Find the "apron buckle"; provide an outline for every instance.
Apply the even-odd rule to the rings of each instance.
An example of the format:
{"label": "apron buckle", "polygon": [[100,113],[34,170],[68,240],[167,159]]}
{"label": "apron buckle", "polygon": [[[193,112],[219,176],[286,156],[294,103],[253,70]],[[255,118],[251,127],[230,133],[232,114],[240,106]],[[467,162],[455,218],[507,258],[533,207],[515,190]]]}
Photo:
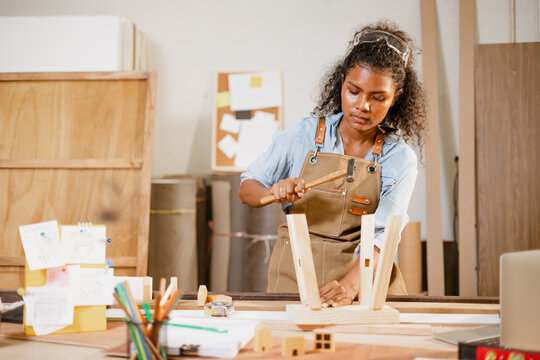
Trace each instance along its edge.
{"label": "apron buckle", "polygon": [[320,146],[316,146],[316,149],[314,155],[309,159],[311,160],[309,160],[311,164],[316,164],[318,160],[317,157],[317,155],[321,147]]}

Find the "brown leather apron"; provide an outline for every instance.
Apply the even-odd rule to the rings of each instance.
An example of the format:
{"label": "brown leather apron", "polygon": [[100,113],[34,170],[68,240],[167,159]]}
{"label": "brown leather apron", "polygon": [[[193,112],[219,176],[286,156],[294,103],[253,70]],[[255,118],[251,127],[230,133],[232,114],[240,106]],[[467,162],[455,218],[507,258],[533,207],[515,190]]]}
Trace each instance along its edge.
{"label": "brown leather apron", "polygon": [[[355,158],[354,182],[348,182],[343,178],[310,189],[303,198],[293,203],[290,213],[306,213],[318,283],[319,287],[332,280],[341,280],[352,267],[355,261],[355,250],[360,242],[361,215],[374,213],[379,203],[381,188],[380,166],[376,161],[381,152],[383,141],[383,133],[377,135],[373,151],[374,156],[372,161],[339,154],[318,152],[324,141],[325,125],[325,118],[320,118],[315,141],[317,151],[309,151],[306,157],[299,177],[308,182],[326,175],[331,172],[346,168],[349,159]],[[268,283],[267,291],[273,293],[298,293],[298,289],[290,244],[287,224],[282,224],[278,230],[278,239],[273,251],[269,266]],[[401,273],[394,263],[390,283],[389,294],[407,294],[406,288]]]}

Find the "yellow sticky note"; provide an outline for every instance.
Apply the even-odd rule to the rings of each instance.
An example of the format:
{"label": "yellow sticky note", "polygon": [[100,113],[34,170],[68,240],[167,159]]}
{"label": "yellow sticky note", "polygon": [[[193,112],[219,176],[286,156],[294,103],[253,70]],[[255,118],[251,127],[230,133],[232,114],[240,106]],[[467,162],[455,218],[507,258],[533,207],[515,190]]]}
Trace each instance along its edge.
{"label": "yellow sticky note", "polygon": [[217,95],[217,104],[218,108],[220,108],[230,106],[230,93],[227,91],[223,91],[225,92],[219,92]]}
{"label": "yellow sticky note", "polygon": [[259,88],[263,87],[262,86],[262,76],[251,76],[250,83],[250,87]]}

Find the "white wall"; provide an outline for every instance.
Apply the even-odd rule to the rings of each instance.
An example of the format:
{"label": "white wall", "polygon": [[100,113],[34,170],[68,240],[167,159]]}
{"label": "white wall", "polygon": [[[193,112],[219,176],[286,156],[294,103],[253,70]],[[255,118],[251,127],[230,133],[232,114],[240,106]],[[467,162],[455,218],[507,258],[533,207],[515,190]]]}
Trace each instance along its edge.
{"label": "white wall", "polygon": [[[212,109],[214,72],[218,70],[253,69],[278,69],[284,72],[284,120],[286,126],[309,114],[314,104],[313,100],[321,75],[334,60],[344,54],[345,47],[356,28],[382,18],[392,19],[421,44],[419,0],[383,1],[349,0],[276,0],[272,1],[250,0],[95,0],[91,1],[73,0],[0,0],[0,16],[90,15],[116,15],[131,18],[146,35],[149,68],[158,71],[158,81],[153,166],[153,176],[160,176],[166,173],[183,173],[210,168]],[[455,169],[454,158],[458,152],[458,43],[459,9],[457,0],[436,0],[439,23],[440,79],[439,94],[442,147],[443,239],[453,239],[452,222],[454,208],[452,202],[452,188]],[[477,34],[480,43],[509,42],[511,38],[510,16],[511,2],[507,0],[477,0]],[[516,0],[516,35],[518,41],[539,41],[538,0]],[[422,167],[410,207],[411,221],[422,221],[422,233],[425,234],[425,173]]]}

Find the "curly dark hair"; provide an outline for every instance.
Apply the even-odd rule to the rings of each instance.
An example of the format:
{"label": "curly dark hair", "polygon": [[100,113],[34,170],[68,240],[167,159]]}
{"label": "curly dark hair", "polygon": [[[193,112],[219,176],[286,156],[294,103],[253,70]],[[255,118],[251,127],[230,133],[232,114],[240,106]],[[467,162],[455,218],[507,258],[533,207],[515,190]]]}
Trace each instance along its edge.
{"label": "curly dark hair", "polygon": [[[386,130],[393,131],[411,145],[417,146],[421,152],[427,128],[425,93],[414,68],[416,47],[412,39],[403,31],[399,30],[395,24],[387,20],[363,27],[355,33],[354,39],[350,42],[346,56],[338,61],[323,77],[321,90],[317,104],[311,115],[320,116],[342,112],[341,101],[341,91],[344,78],[353,67],[357,65],[367,67],[392,77],[398,97],[395,103],[389,110],[381,125]],[[382,30],[390,33],[404,40],[411,50],[406,67],[404,61],[400,55],[388,45],[384,39],[374,42],[360,42],[355,46],[354,40],[358,37],[361,32],[367,30]]]}

